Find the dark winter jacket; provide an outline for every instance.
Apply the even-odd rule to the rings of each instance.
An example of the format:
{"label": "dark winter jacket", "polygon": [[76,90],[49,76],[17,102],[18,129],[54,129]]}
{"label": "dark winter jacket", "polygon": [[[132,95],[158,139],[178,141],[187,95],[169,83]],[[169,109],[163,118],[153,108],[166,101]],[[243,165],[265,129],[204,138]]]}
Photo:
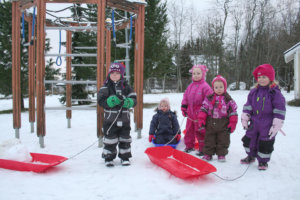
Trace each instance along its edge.
{"label": "dark winter jacket", "polygon": [[285,99],[282,94],[278,86],[272,87],[267,86],[263,87],[262,86],[258,86],[258,87],[252,89],[249,94],[248,97],[247,101],[243,108],[243,112],[250,114],[252,120],[254,120],[258,122],[263,118],[264,119],[268,119],[272,121],[275,117],[276,118],[284,120],[285,118],[285,114],[286,110],[285,105]]}
{"label": "dark winter jacket", "polygon": [[[108,79],[105,83],[100,89],[97,96],[97,101],[99,105],[100,106],[104,108],[104,123],[113,123],[117,116],[119,111],[121,110],[121,112],[118,117],[117,121],[121,121],[125,123],[129,123],[130,121],[130,114],[128,109],[124,108],[121,109],[122,105],[123,105],[123,100],[128,97],[129,98],[133,99],[134,103],[134,107],[136,104],[136,94],[126,81],[121,80],[115,83],[109,78]],[[112,108],[109,107],[107,103],[107,98],[110,96],[114,96],[112,95],[117,95],[118,97],[122,102],[121,104],[116,106]]]}
{"label": "dark winter jacket", "polygon": [[157,112],[153,117],[150,126],[149,134],[152,135],[174,135],[178,132],[179,135],[180,133],[180,129],[177,118],[176,113],[169,110],[169,111],[164,112],[160,110],[157,110]]}

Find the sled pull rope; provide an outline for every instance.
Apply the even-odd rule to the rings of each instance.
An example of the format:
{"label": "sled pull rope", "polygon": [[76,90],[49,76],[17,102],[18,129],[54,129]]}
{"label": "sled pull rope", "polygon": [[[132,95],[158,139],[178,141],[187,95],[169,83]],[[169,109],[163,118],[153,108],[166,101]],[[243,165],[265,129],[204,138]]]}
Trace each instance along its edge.
{"label": "sled pull rope", "polygon": [[84,152],[90,148],[98,142],[98,139],[91,144],[79,152],[68,158],[68,159],[72,159],[80,154]]}
{"label": "sled pull rope", "polygon": [[[61,56],[57,56],[56,60],[56,64],[57,66],[61,66],[62,62],[62,60]],[[61,30],[59,30],[59,55],[61,52]]]}
{"label": "sled pull rope", "polygon": [[222,177],[217,174],[213,172],[212,174],[213,174],[220,179],[226,181],[234,181],[238,179],[243,177],[245,175],[249,168],[251,164],[248,164],[247,168],[245,170],[240,176],[233,178],[226,178]]}
{"label": "sled pull rope", "polygon": [[185,117],[184,117],[181,123],[181,125],[180,125],[178,130],[171,140],[169,141],[165,144],[163,145],[168,145],[172,140],[173,142],[173,138],[174,140],[177,135],[178,135],[179,131],[179,129],[180,131],[183,124]]}
{"label": "sled pull rope", "polygon": [[[75,157],[84,152],[90,148],[98,142],[98,139],[91,144],[79,152],[72,156],[67,159],[71,159]],[[118,118],[118,117],[121,112],[122,108],[122,106],[118,112],[118,114],[113,122],[109,128],[108,128],[107,133],[108,135],[111,128]]]}

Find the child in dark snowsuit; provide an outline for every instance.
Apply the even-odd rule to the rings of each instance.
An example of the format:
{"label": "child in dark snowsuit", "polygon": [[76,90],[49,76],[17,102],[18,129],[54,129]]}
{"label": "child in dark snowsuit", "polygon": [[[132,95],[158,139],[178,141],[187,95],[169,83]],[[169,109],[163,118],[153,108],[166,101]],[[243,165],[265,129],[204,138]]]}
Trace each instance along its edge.
{"label": "child in dark snowsuit", "polygon": [[105,160],[106,166],[111,167],[115,166],[114,165],[113,161],[116,157],[117,153],[117,144],[119,148],[118,156],[121,160],[121,164],[125,166],[130,164],[129,158],[132,157],[131,152],[130,120],[130,116],[129,109],[136,105],[136,94],[124,79],[124,75],[125,67],[122,63],[112,63],[109,69],[107,79],[104,84],[100,89],[98,93],[97,99],[99,106],[104,107],[104,124],[103,122],[104,137],[103,141],[104,145],[102,156]]}
{"label": "child in dark snowsuit", "polygon": [[153,139],[156,144],[175,144],[180,140],[181,136],[180,128],[178,122],[177,118],[176,113],[171,111],[170,109],[170,105],[169,100],[166,98],[161,100],[159,105],[157,109],[157,113],[153,116],[150,126],[149,135],[149,141],[150,143]]}
{"label": "child in dark snowsuit", "polygon": [[[286,110],[285,105],[285,100],[278,86],[274,81],[275,77],[275,72],[273,68],[270,64],[262,64],[253,71],[254,76],[257,81],[257,86],[250,91],[247,101],[243,108],[241,119],[243,127],[247,130],[245,135],[242,139],[243,145],[248,156],[240,161],[243,164],[249,164],[255,161],[256,157],[259,163],[258,168],[260,170],[266,170],[271,157],[271,153],[273,152],[274,148],[275,137],[277,133],[282,128]],[[247,124],[250,120],[250,125]]]}
{"label": "child in dark snowsuit", "polygon": [[225,162],[225,157],[228,153],[228,149],[230,144],[230,133],[233,133],[236,127],[237,122],[238,118],[237,113],[237,106],[235,102],[227,92],[227,83],[226,79],[219,75],[214,78],[212,82],[212,86],[214,93],[207,96],[203,102],[199,116],[199,126],[203,128],[206,124],[206,132],[203,151],[204,155],[202,159],[209,161],[212,160],[212,156],[216,153],[218,157],[218,161]]}

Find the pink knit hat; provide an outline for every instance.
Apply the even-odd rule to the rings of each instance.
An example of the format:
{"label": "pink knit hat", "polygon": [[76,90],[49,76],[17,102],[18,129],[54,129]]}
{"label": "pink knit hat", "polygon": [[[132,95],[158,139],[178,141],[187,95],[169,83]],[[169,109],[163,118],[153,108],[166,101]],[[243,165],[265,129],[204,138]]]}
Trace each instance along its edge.
{"label": "pink knit hat", "polygon": [[161,108],[161,104],[165,103],[166,104],[168,109],[170,109],[170,102],[168,98],[163,98],[160,102],[158,107],[159,111]]}
{"label": "pink knit hat", "polygon": [[198,65],[194,65],[189,71],[191,73],[193,73],[193,70],[196,68],[200,68],[202,72],[202,78],[201,79],[205,80],[206,74],[206,73],[208,70],[208,68],[204,65],[196,64]]}
{"label": "pink knit hat", "polygon": [[212,87],[214,87],[214,82],[218,80],[218,81],[222,81],[224,85],[224,94],[226,92],[227,88],[227,83],[226,79],[222,76],[221,75],[217,75],[212,81]]}
{"label": "pink knit hat", "polygon": [[273,67],[271,66],[273,65],[267,64],[263,64],[256,67],[256,68],[253,72],[253,74],[256,80],[258,80],[258,77],[261,76],[266,76],[271,80],[269,81],[274,81],[275,77],[275,72]]}

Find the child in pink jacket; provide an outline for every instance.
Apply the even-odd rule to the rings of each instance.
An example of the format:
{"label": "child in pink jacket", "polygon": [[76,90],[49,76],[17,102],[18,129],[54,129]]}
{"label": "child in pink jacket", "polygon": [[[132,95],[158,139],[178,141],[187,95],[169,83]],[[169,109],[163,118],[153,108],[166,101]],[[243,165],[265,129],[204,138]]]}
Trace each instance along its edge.
{"label": "child in pink jacket", "polygon": [[192,82],[187,88],[184,93],[183,98],[181,105],[181,110],[184,117],[187,117],[186,130],[186,134],[184,138],[184,142],[186,146],[185,151],[188,153],[194,150],[195,140],[195,136],[198,140],[199,144],[199,150],[198,154],[199,156],[203,155],[202,151],[204,144],[205,129],[199,130],[198,120],[198,116],[203,101],[205,97],[213,92],[210,86],[205,80],[206,73],[208,70],[205,65],[195,65],[189,70],[192,74]]}
{"label": "child in pink jacket", "polygon": [[233,133],[236,127],[237,122],[238,118],[237,111],[237,105],[235,102],[227,92],[227,83],[226,79],[219,75],[213,79],[212,84],[213,89],[214,93],[206,97],[201,108],[201,112],[199,114],[199,127],[206,127],[205,144],[203,150],[204,156],[202,159],[208,161],[212,160],[212,156],[216,153],[218,157],[218,161],[223,162],[225,161],[225,157],[228,153],[228,149],[230,144],[230,133]]}

